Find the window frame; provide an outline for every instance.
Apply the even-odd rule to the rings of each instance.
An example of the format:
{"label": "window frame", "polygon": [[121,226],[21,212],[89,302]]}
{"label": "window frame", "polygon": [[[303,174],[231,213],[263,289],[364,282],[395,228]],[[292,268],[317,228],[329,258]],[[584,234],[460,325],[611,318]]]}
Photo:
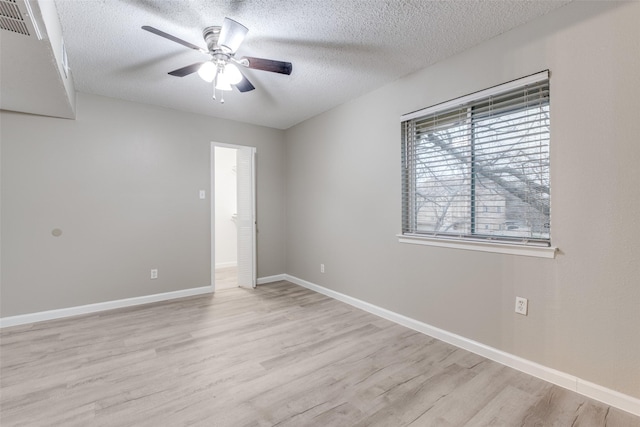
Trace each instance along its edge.
{"label": "window frame", "polygon": [[[473,193],[469,194],[469,201],[472,206],[470,211],[469,222],[470,230],[459,235],[430,233],[422,233],[417,231],[417,226],[407,212],[411,212],[411,205],[415,206],[416,172],[415,167],[403,171],[402,196],[402,222],[401,233],[397,235],[400,243],[414,244],[490,252],[549,258],[554,258],[557,251],[551,244],[551,229],[548,238],[536,239],[516,238],[512,239],[508,236],[498,236],[494,238],[476,232],[474,228],[477,220],[475,210],[475,197]],[[549,70],[541,72],[470,94],[401,116],[400,121],[402,125],[402,167],[409,163],[408,158],[410,149],[416,150],[415,143],[409,148],[405,137],[406,133],[415,135],[415,128],[411,128],[414,119],[420,119],[431,115],[444,114],[456,109],[468,108],[469,112],[474,107],[473,103],[492,96],[519,89],[549,79]],[[472,158],[466,166],[472,169],[478,166]],[[475,175],[472,170],[469,176],[470,180],[475,180]],[[407,228],[414,232],[405,232]],[[472,146],[476,141],[469,141]],[[471,185],[472,193],[475,187]],[[550,152],[546,155],[550,158]]]}

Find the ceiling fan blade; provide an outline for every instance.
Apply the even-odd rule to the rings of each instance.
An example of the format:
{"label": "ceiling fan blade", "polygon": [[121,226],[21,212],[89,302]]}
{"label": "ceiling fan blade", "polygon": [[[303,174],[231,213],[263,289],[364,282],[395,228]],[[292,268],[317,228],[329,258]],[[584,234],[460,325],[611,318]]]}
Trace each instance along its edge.
{"label": "ceiling fan blade", "polygon": [[162,37],[175,42],[192,49],[199,51],[203,53],[207,53],[207,51],[200,47],[183,40],[150,26],[141,26],[142,29]]}
{"label": "ceiling fan blade", "polygon": [[247,67],[249,68],[266,71],[290,75],[292,71],[292,64],[289,62],[279,61],[267,59],[252,57],[244,57],[243,60],[246,59],[248,63]]}
{"label": "ceiling fan blade", "polygon": [[235,53],[244,39],[248,31],[246,27],[239,23],[229,18],[225,18],[221,27],[220,34],[218,41],[218,46],[225,50],[227,50],[231,53]]}
{"label": "ceiling fan blade", "polygon": [[243,79],[238,83],[234,85],[239,91],[240,92],[246,92],[256,89],[243,73]]}
{"label": "ceiling fan blade", "polygon": [[167,74],[178,77],[183,77],[198,71],[204,62],[198,62],[172,71]]}

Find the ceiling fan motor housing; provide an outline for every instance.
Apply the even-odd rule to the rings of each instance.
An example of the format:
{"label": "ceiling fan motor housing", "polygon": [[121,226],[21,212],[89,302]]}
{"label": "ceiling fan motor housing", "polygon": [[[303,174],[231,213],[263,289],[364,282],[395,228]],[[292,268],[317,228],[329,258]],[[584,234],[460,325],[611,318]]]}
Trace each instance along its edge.
{"label": "ceiling fan motor housing", "polygon": [[218,42],[221,30],[221,26],[208,26],[203,31],[203,37],[207,45],[208,50],[212,53],[217,50],[221,50],[218,46]]}

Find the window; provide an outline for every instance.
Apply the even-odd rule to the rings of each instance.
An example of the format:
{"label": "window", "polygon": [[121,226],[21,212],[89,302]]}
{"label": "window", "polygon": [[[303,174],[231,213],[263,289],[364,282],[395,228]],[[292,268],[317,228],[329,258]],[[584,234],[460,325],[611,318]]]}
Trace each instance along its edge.
{"label": "window", "polygon": [[402,121],[402,199],[403,207],[402,236],[488,241],[536,246],[550,246],[549,115],[549,79],[547,71],[403,116]]}

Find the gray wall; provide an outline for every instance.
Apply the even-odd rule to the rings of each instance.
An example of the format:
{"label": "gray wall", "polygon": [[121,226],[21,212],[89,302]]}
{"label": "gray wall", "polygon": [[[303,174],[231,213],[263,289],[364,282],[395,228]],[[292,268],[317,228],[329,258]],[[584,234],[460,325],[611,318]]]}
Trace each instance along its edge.
{"label": "gray wall", "polygon": [[[258,277],[284,272],[630,395],[640,397],[640,264],[639,260],[640,162],[640,54],[640,3],[615,4],[576,2],[554,13],[312,119],[285,132],[100,97],[79,94],[77,121],[1,112],[1,313],[3,317],[209,285],[210,275],[210,202],[197,199],[198,189],[209,189],[209,141],[252,145],[258,147]],[[552,239],[562,252],[553,260],[398,244],[400,225],[400,115],[547,68],[552,72]],[[516,316],[513,311],[515,295],[529,297],[529,317]],[[160,279],[149,281],[149,268],[160,268]],[[62,228],[63,236],[52,237],[53,228]],[[319,274],[319,264],[326,264],[326,274]]]}
{"label": "gray wall", "polygon": [[[258,277],[284,273],[284,137],[282,131],[90,95],[78,94],[77,120],[58,119],[1,111],[1,117],[2,180],[1,231],[2,235],[1,312],[3,317],[192,288],[210,285],[210,141],[256,146],[257,150],[258,211],[260,230],[258,241]],[[150,268],[159,268],[159,280],[149,280]],[[57,227],[63,230],[61,237],[53,237],[51,231]],[[199,189],[207,190],[207,200],[199,200]]]}
{"label": "gray wall", "polygon": [[[287,199],[287,273],[485,344],[636,397],[640,397],[640,220],[640,143],[640,2],[621,4],[576,2],[536,21],[395,82],[286,131]],[[401,244],[397,240],[401,217],[400,190],[400,115],[545,69],[551,70],[552,170],[552,241],[561,251],[554,260]],[[529,317],[514,314],[514,296],[529,297]],[[326,264],[326,274],[320,274],[319,263]]]}

